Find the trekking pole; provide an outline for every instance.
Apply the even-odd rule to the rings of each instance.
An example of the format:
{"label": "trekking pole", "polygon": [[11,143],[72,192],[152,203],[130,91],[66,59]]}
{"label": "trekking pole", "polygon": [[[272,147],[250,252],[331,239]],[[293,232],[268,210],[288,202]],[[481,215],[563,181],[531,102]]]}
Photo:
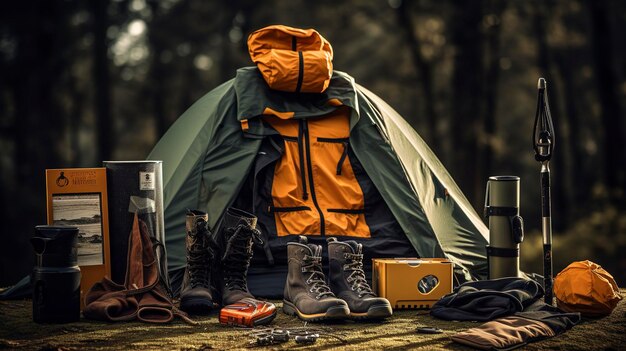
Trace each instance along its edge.
{"label": "trekking pole", "polygon": [[533,132],[533,145],[535,153],[535,158],[541,165],[541,176],[540,180],[541,186],[542,229],[543,237],[543,265],[545,297],[545,302],[551,306],[553,303],[553,275],[552,252],[552,236],[551,213],[550,184],[550,173],[549,164],[555,144],[555,138],[553,125],[547,95],[547,84],[545,78],[539,78],[538,83],[538,98],[537,107]]}

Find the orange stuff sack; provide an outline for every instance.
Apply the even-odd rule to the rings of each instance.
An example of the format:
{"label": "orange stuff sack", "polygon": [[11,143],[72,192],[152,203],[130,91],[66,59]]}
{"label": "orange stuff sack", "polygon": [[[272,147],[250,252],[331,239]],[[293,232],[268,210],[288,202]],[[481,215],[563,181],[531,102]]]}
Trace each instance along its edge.
{"label": "orange stuff sack", "polygon": [[619,289],[613,277],[599,265],[587,260],[572,263],[557,275],[554,282],[554,294],[557,299],[557,305],[559,309],[568,312],[579,312],[586,317],[597,317],[609,315],[622,298],[619,293]]}
{"label": "orange stuff sack", "polygon": [[326,90],[330,81],[333,69],[332,65],[333,51],[329,42],[313,29],[306,30],[279,25],[272,25],[253,32],[248,39],[248,48],[251,59],[257,66],[271,89],[288,92],[320,93]]}

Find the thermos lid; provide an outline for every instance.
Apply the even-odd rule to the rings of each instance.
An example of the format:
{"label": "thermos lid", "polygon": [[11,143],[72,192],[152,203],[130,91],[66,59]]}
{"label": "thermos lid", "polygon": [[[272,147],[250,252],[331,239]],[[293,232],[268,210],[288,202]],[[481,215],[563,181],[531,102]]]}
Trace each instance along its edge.
{"label": "thermos lid", "polygon": [[136,160],[116,161],[112,161],[108,160],[110,161],[103,161],[104,166],[105,165],[110,164],[133,164],[152,163],[161,163],[164,161],[160,160]]}
{"label": "thermos lid", "polygon": [[519,181],[521,177],[509,175],[504,175],[502,176],[491,176],[490,175],[489,180],[496,181]]}
{"label": "thermos lid", "polygon": [[34,228],[39,231],[50,231],[54,232],[63,231],[68,231],[75,230],[73,231],[79,230],[78,227],[73,226],[53,225],[38,225]]}
{"label": "thermos lid", "polygon": [[49,238],[55,238],[59,236],[67,235],[78,234],[80,228],[73,226],[47,225],[39,225],[35,227],[36,236],[41,236]]}
{"label": "thermos lid", "polygon": [[31,243],[37,256],[36,267],[62,267],[75,266],[77,262],[77,244],[79,231],[79,227],[71,226],[40,225],[35,227],[35,234],[31,239]]}

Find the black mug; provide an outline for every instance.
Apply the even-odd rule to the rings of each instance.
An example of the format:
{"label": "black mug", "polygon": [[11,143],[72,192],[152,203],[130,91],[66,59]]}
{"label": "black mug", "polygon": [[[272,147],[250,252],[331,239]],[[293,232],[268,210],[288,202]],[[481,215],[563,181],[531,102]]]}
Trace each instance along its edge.
{"label": "black mug", "polygon": [[80,320],[80,282],[81,276],[80,269],[77,264],[77,247],[79,230],[77,227],[40,225],[35,227],[35,234],[31,239],[31,243],[36,254],[36,263],[31,276],[31,283],[33,287],[33,320],[38,323],[61,323],[74,322]]}

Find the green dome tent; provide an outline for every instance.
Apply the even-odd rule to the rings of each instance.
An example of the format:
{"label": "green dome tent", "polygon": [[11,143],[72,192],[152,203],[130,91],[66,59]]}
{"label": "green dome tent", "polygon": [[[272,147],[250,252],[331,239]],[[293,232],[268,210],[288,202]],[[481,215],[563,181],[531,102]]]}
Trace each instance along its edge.
{"label": "green dome tent", "polygon": [[[284,154],[295,137],[288,137],[265,117],[271,115],[303,123],[323,123],[323,118],[343,108],[349,117],[349,137],[341,139],[344,147],[339,166],[347,159],[355,173],[364,198],[364,207],[358,215],[368,231],[365,237],[332,229],[311,234],[309,240],[318,244],[325,241],[325,236],[341,236],[363,243],[366,263],[373,257],[448,257],[455,265],[455,277],[460,281],[485,278],[487,265],[485,247],[488,243],[488,230],[443,166],[424,141],[400,115],[373,93],[355,83],[353,78],[344,73],[335,71],[324,93],[290,93],[271,90],[256,67],[247,67],[238,70],[235,78],[219,86],[198,100],[176,121],[151,152],[147,159],[163,161],[165,228],[168,265],[174,288],[178,287],[186,263],[185,242],[185,209],[198,209],[208,212],[210,226],[214,233],[219,233],[222,215],[230,205],[253,212],[259,217],[260,227],[265,236],[265,248],[256,248],[248,279],[251,292],[262,297],[281,297],[286,275],[286,242],[297,239],[297,233],[278,225],[279,210],[272,211],[272,195],[268,193],[282,186],[276,164],[286,161]],[[315,181],[313,168],[309,168],[310,190],[332,184]],[[322,224],[331,213],[316,204]],[[354,215],[355,210],[345,210],[346,215]],[[307,191],[305,171],[301,174]],[[342,175],[338,168],[337,179]]]}

